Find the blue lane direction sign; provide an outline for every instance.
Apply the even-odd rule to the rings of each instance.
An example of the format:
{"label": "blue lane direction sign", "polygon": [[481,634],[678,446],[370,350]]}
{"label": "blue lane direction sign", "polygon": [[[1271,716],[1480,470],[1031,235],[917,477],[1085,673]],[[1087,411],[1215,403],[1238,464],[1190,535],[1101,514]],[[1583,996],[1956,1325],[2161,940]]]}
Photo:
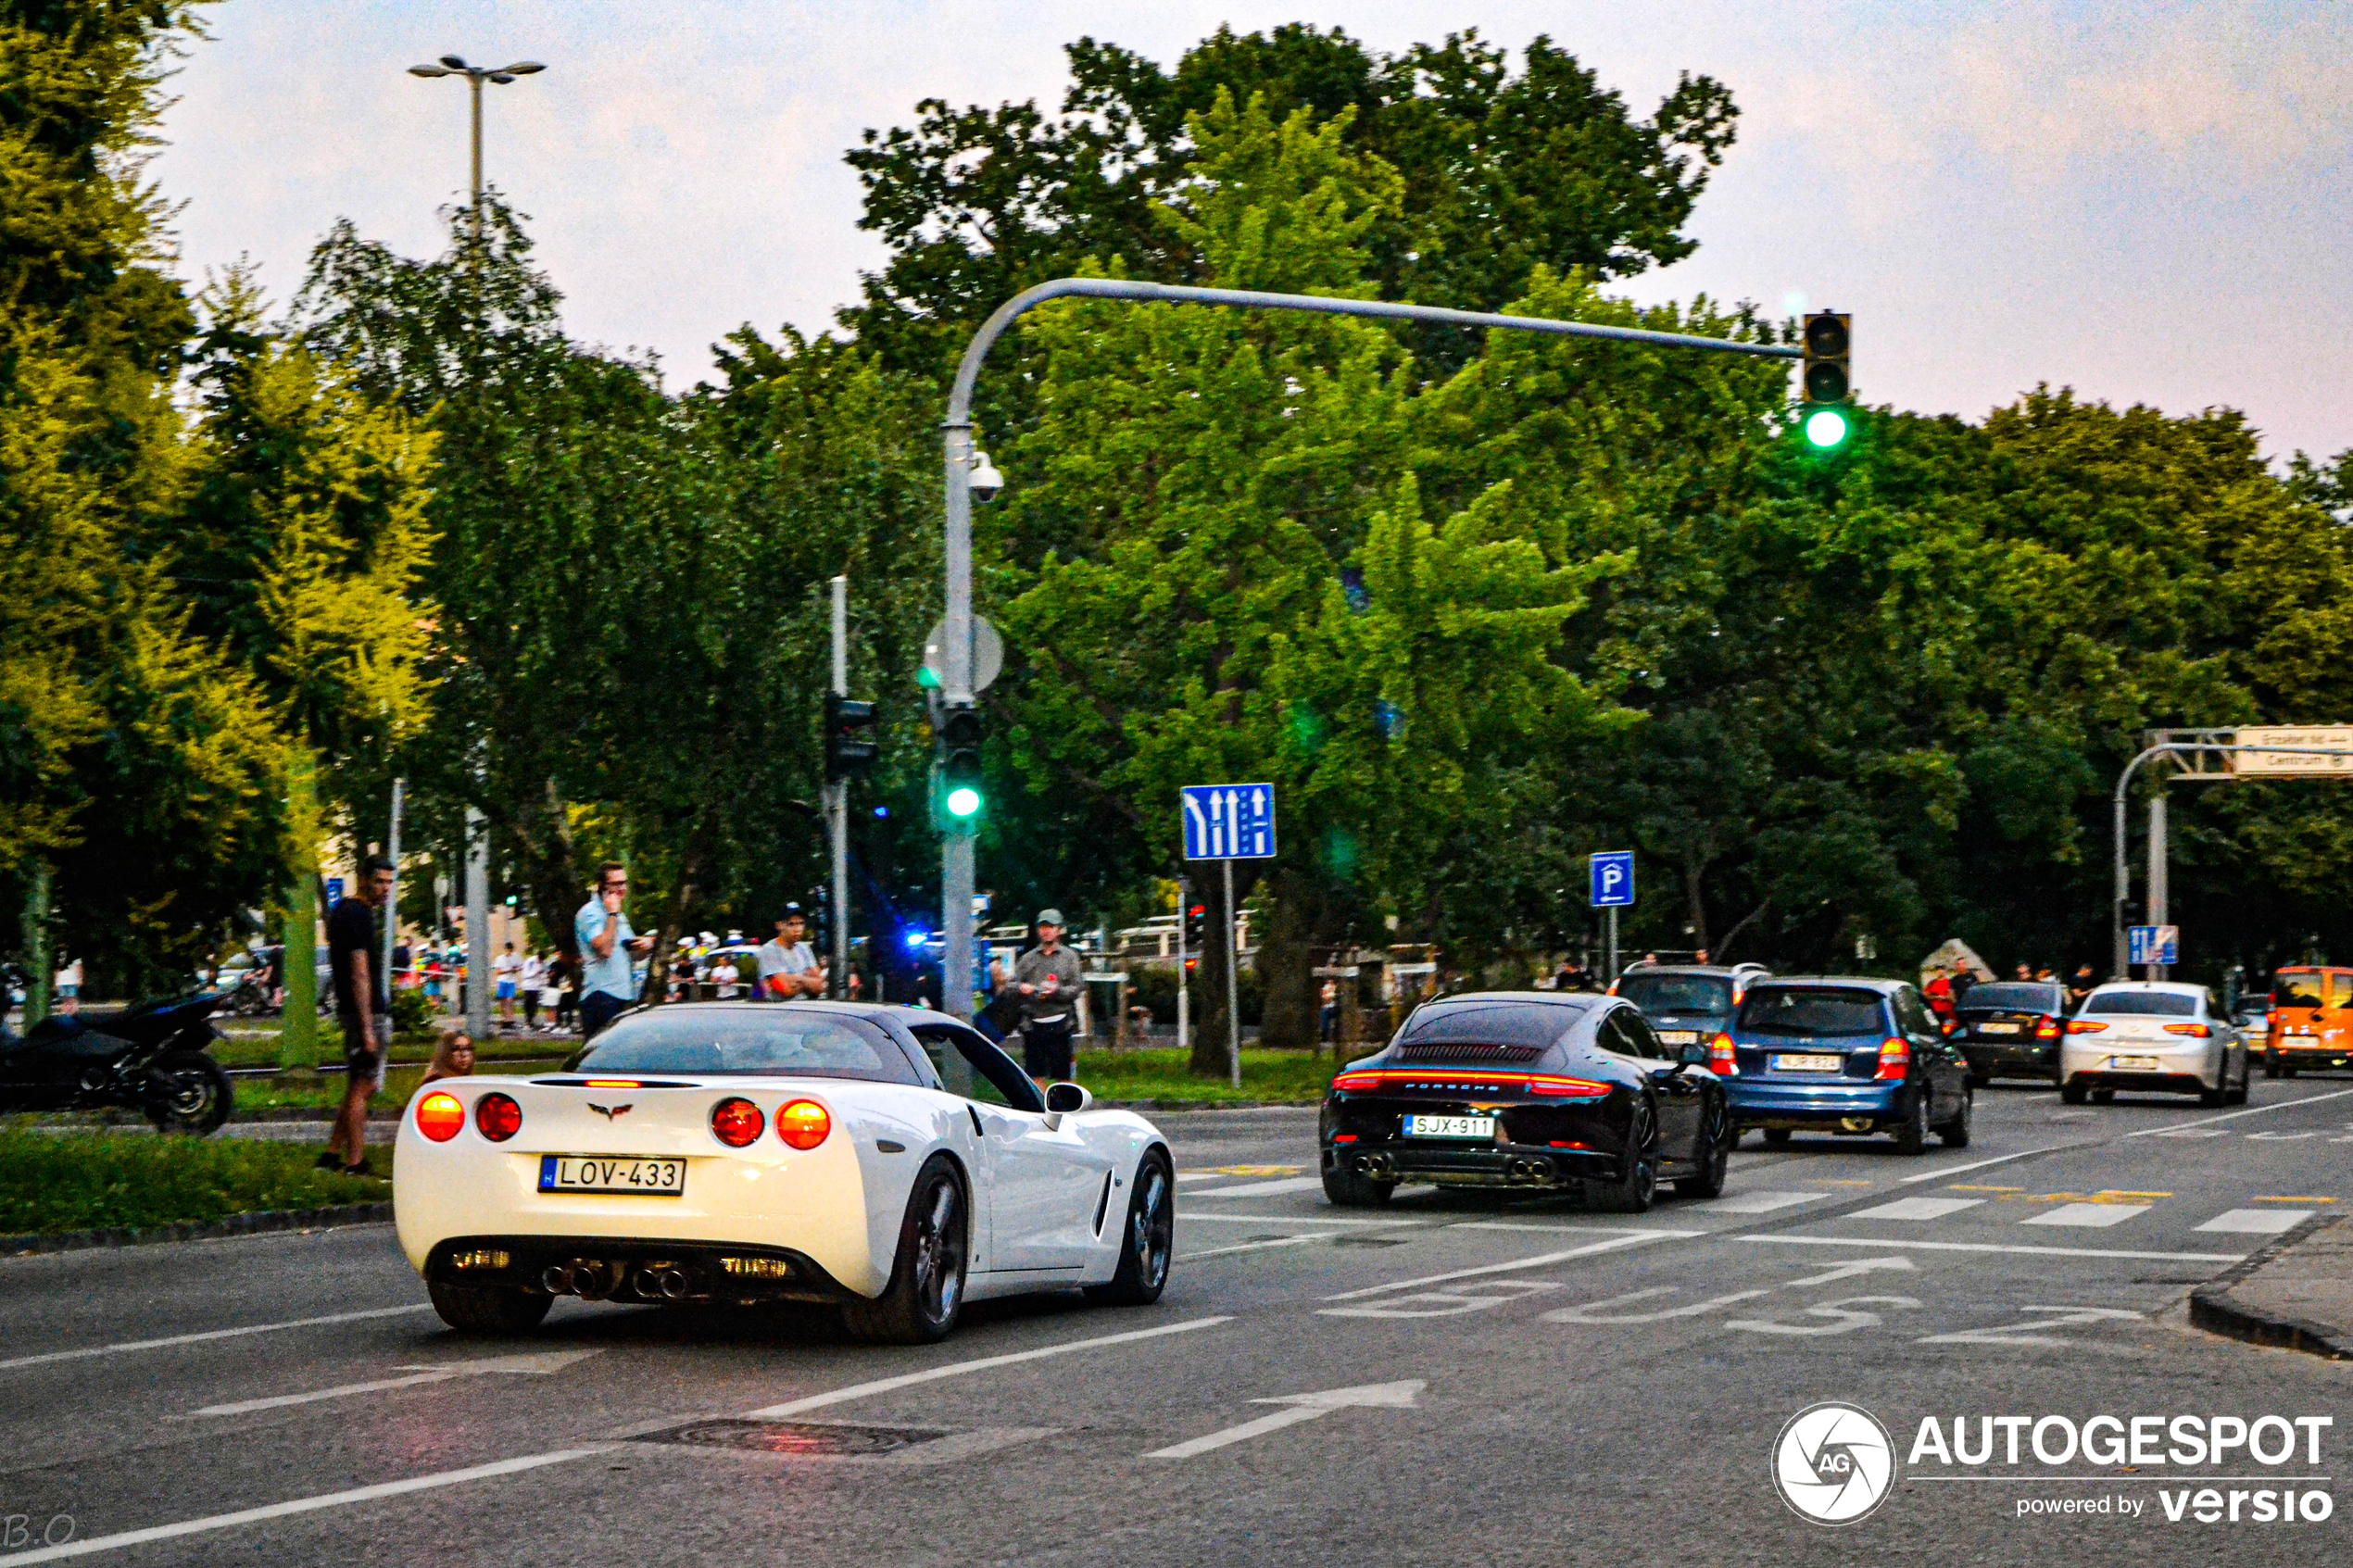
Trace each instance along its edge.
{"label": "blue lane direction sign", "polygon": [[1276,854],[1274,787],[1266,783],[1181,787],[1181,811],[1186,859],[1268,859]]}
{"label": "blue lane direction sign", "polygon": [[1595,908],[1629,907],[1635,902],[1634,859],[1632,851],[1595,852],[1590,857],[1591,903]]}
{"label": "blue lane direction sign", "polygon": [[2137,925],[2128,928],[2128,960],[2133,965],[2173,965],[2179,962],[2179,934],[2177,925]]}

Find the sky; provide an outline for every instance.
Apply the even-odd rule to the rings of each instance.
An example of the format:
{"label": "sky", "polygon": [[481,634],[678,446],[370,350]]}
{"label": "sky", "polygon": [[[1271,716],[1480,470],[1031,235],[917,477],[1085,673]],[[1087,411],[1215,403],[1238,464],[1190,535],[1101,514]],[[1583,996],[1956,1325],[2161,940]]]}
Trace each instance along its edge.
{"label": "sky", "polygon": [[485,175],[527,216],[576,338],[659,355],[673,387],[707,374],[711,343],[741,324],[823,331],[883,253],[856,225],[862,192],[841,156],[865,129],[913,123],[916,100],[1058,102],[1067,80],[1061,45],[1085,34],[1168,63],[1223,21],[1244,32],[1294,20],[1340,27],[1385,52],[1468,28],[1516,51],[1540,33],[1578,56],[1645,116],[1685,70],[1724,81],[1742,108],[1739,137],[1693,215],[1694,257],[1616,286],[1641,303],[1696,295],[1854,314],[1856,389],[1866,401],[1975,419],[2042,383],[2179,414],[2220,405],[2246,410],[2273,457],[2353,448],[2353,246],[2346,244],[2348,146],[2353,144],[2353,6],[2338,3],[1944,4],[1935,0],[1360,0],[1356,3],[836,0],[225,0],[182,62],[152,175],[174,201],[182,271],[192,282],[245,258],[281,301],[299,284],[307,251],[337,218],[409,255],[440,249],[438,208],[465,195],[467,92],[460,82],[415,80],[404,68],[451,52],[478,63],[541,60],[545,73],[485,90]]}

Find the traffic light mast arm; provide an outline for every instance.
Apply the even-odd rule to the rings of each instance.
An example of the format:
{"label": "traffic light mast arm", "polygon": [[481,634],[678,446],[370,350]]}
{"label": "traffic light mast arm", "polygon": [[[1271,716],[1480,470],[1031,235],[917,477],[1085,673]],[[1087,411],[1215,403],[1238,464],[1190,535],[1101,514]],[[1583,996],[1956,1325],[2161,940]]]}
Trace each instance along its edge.
{"label": "traffic light mast arm", "polygon": [[[1380,301],[1191,287],[1124,280],[1064,278],[1047,282],[1019,294],[994,311],[970,340],[957,371],[943,422],[945,615],[941,696],[950,707],[969,705],[975,696],[972,657],[972,397],[977,376],[992,345],[1021,314],[1051,299],[1070,297],[1295,311],[1519,332],[1785,359],[1802,358],[1797,346],[1732,341],[1598,324],[1467,311]],[[942,845],[942,897],[948,974],[969,974],[972,957],[971,898],[975,883],[972,838],[950,833]],[[970,1017],[971,997],[955,984],[943,986],[943,1004],[955,1017]]]}

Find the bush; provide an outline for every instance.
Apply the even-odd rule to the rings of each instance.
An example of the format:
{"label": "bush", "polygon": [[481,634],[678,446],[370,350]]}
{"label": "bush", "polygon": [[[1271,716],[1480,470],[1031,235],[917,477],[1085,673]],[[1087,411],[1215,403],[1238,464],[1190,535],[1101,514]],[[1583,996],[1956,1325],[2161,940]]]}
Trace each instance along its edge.
{"label": "bush", "polygon": [[[1139,961],[1132,963],[1128,970],[1136,1003],[1151,1010],[1155,1025],[1173,1026],[1176,1017],[1177,985],[1175,962],[1148,965]],[[1246,1027],[1260,1024],[1263,988],[1254,969],[1244,964],[1238,987],[1242,1022]],[[1192,1015],[1197,1022],[1205,1010],[1201,991],[1201,972],[1197,968],[1193,974]]]}
{"label": "bush", "polygon": [[279,1210],[304,1210],[377,1200],[389,1197],[389,1182],[373,1178],[349,1178],[315,1168],[316,1148],[295,1144],[224,1138],[162,1137],[144,1133],[53,1133],[21,1128],[0,1131],[0,1235],[44,1234],[116,1227],[145,1229],[182,1222],[214,1223],[235,1213]]}
{"label": "bush", "polygon": [[436,1017],[434,1002],[425,995],[422,987],[396,988],[391,998],[396,1038],[408,1040],[431,1039]]}

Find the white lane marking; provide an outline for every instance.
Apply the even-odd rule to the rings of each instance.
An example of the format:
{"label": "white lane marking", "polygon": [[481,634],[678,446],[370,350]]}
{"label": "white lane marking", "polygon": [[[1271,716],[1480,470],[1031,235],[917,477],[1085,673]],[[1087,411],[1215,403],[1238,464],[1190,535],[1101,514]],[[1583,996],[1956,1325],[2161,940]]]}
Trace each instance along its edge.
{"label": "white lane marking", "polygon": [[2064,1227],[2105,1228],[2119,1224],[2148,1211],[2152,1205],[2083,1202],[2070,1202],[2033,1215],[2020,1222],[2024,1224]]}
{"label": "white lane marking", "polygon": [[1542,1313],[1542,1322],[1603,1325],[1651,1323],[1693,1316],[1770,1293],[1768,1287],[1728,1294],[1692,1304],[1640,1312],[1604,1314],[1604,1310],[1674,1293],[1677,1287],[1662,1286]]}
{"label": "white lane marking", "polygon": [[1324,1298],[1327,1301],[1342,1301],[1466,1278],[1542,1266],[1567,1260],[1663,1239],[1685,1239],[1705,1236],[1705,1231],[1668,1231],[1626,1232],[1585,1246],[1514,1261],[1460,1270],[1375,1286]]}
{"label": "white lane marking", "polygon": [[933,1381],[1080,1351],[1206,1329],[1234,1321],[1230,1316],[1217,1315],[1157,1327],[1066,1342],[1027,1350],[973,1360],[852,1386],[744,1412],[746,1419],[780,1419]]}
{"label": "white lane marking", "polygon": [[1416,1218],[1380,1219],[1289,1214],[1239,1214],[1194,1211],[1188,1210],[1178,1215],[1178,1224],[1205,1223],[1277,1224],[1307,1224],[1335,1226],[1426,1226],[1442,1223],[1433,1219]]}
{"label": "white lane marking", "polygon": [[1861,1296],[1804,1308],[1806,1315],[1831,1320],[1821,1325],[1783,1323],[1771,1320],[1727,1320],[1724,1328],[1784,1336],[1813,1337],[1838,1335],[1875,1326],[1883,1320],[1878,1312],[1853,1311],[1854,1307],[1866,1304],[1885,1306],[1898,1310],[1919,1310],[1924,1304],[1916,1298],[1900,1296]]}
{"label": "white lane marking", "polygon": [[2208,1138],[2233,1135],[2231,1129],[2204,1127],[2192,1125],[2157,1130],[2145,1134],[2148,1135],[2184,1138]]}
{"label": "white lane marking", "polygon": [[2083,1343],[2078,1340],[2030,1332],[2056,1327],[2124,1320],[2143,1322],[2141,1312],[2120,1309],[2029,1305],[2018,1309],[2023,1311],[2059,1314],[2032,1322],[1923,1337],[1914,1342],[1921,1344],[1974,1344],[2067,1346]]}
{"label": "white lane marking", "polygon": [[371,1320],[433,1310],[428,1302],[402,1306],[333,1314],[51,1352],[0,1361],[0,1370],[80,1359],[146,1350],[236,1337],[270,1332],[350,1322]]}
{"label": "white lane marking", "polygon": [[1359,1386],[1309,1394],[1257,1399],[1251,1402],[1290,1406],[1281,1411],[1143,1455],[1148,1459],[1184,1459],[1353,1407],[1415,1409],[1415,1396],[1428,1386],[1421,1379]]}
{"label": "white lane marking", "polygon": [[2267,1210],[2235,1209],[2219,1214],[2195,1228],[2198,1231],[2235,1234],[2268,1235],[2283,1233],[2311,1215],[2316,1210],[2290,1209]]}
{"label": "white lane marking", "polygon": [[1875,1219],[1895,1221],[1924,1221],[1936,1219],[1983,1205],[1984,1199],[1908,1198],[1855,1211],[1843,1217],[1850,1219]]}
{"label": "white lane marking", "polygon": [[1249,1182],[1239,1185],[1204,1190],[1189,1195],[1197,1198],[1241,1197],[1246,1196],[1268,1196],[1322,1190],[1323,1183],[1320,1176],[1299,1176],[1263,1181]]}
{"label": "white lane marking", "polygon": [[1402,1319],[1452,1316],[1495,1308],[1528,1296],[1562,1288],[1560,1282],[1496,1279],[1474,1282],[1458,1292],[1429,1292],[1390,1297],[1373,1305],[1318,1309],[1318,1315]]}
{"label": "white lane marking", "polygon": [[2214,1254],[2047,1247],[1982,1243],[1962,1243],[1896,1239],[1881,1236],[1831,1237],[1774,1235],[1741,1235],[1728,1239],[1771,1244],[1888,1248],[1992,1254],[2225,1263],[2243,1261],[2245,1254]]}
{"label": "white lane marking", "polygon": [[1877,1272],[1917,1272],[1908,1259],[1897,1256],[1856,1260],[1837,1265],[1820,1273],[1786,1282],[1778,1288],[1789,1289],[1818,1286]]}
{"label": "white lane marking", "polygon": [[294,1394],[260,1398],[205,1407],[193,1411],[188,1419],[240,1414],[489,1374],[548,1375],[602,1352],[593,1348],[498,1357],[444,1366],[395,1368],[411,1373],[410,1376],[382,1379]]}
{"label": "white lane marking", "polygon": [[1708,1212],[1759,1214],[1830,1197],[1829,1193],[1757,1190],[1720,1198],[1708,1204]]}
{"label": "white lane marking", "polygon": [[1289,1236],[1265,1239],[1217,1248],[1179,1255],[1176,1261],[1188,1262],[1229,1254],[1259,1250],[1327,1239],[1327,1233],[1310,1233]]}
{"label": "white lane marking", "polygon": [[2123,1135],[2126,1138],[2154,1135],[2180,1135],[2182,1129],[2203,1126],[2252,1115],[2264,1113],[2341,1098],[2353,1094],[2353,1088],[2296,1100],[2276,1103],[2169,1125],[2163,1128],[2145,1129]]}
{"label": "white lane marking", "polygon": [[9,1566],[53,1562],[328,1509],[515,1474],[611,1451],[614,1445],[605,1444],[547,1452],[278,1503],[7,1554]]}
{"label": "white lane marking", "polygon": [[2273,1130],[2247,1134],[2249,1141],[2296,1141],[2316,1137],[2322,1135],[2317,1131],[2287,1132]]}
{"label": "white lane marking", "polygon": [[1621,1235],[1651,1233],[1630,1233],[1620,1227],[1558,1223],[1485,1221],[1453,1222],[1445,1228],[1516,1232],[1539,1232],[1559,1234]]}
{"label": "white lane marking", "polygon": [[2073,1148],[2089,1147],[2081,1144],[2046,1147],[1983,1160],[1965,1164],[1946,1166],[1899,1179],[1896,1185],[1909,1185],[1985,1168],[2017,1160]]}

